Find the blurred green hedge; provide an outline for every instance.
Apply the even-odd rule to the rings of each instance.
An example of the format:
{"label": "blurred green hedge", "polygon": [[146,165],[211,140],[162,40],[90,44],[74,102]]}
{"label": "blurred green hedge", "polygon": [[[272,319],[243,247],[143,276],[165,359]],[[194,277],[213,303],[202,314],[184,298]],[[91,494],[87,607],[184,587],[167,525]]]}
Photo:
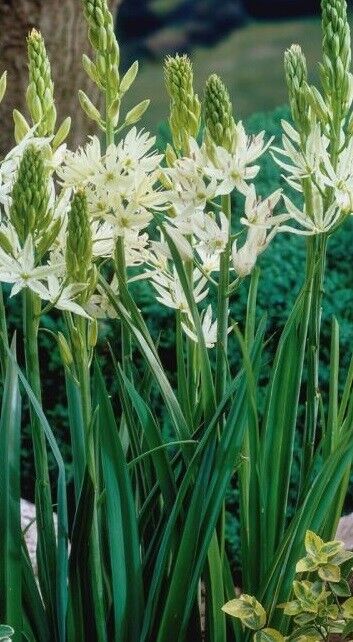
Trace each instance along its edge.
{"label": "blurred green hedge", "polygon": [[[261,271],[258,300],[258,316],[268,315],[268,336],[273,336],[269,349],[269,362],[279,331],[283,326],[302,282],[305,268],[305,239],[294,235],[279,234],[259,260]],[[341,230],[330,240],[328,254],[328,268],[325,283],[322,335],[323,345],[320,376],[324,395],[327,388],[329,374],[328,365],[330,338],[330,319],[334,313],[339,320],[341,335],[341,366],[344,370],[349,362],[353,341],[353,269],[352,254],[353,238],[352,229],[353,221],[349,220]],[[71,455],[66,420],[66,408],[63,375],[59,368],[58,354],[53,336],[43,330],[40,335],[41,357],[45,383],[44,402],[48,416],[66,462],[69,479],[71,472]],[[169,371],[173,372],[175,363],[173,315],[171,311],[156,302],[149,283],[141,281],[134,284],[134,295],[160,346],[161,358]],[[256,133],[265,128],[268,136],[274,136],[276,145],[281,143],[281,118],[290,119],[287,107],[280,107],[273,112],[253,115],[245,122],[248,133]],[[264,197],[280,186],[287,187],[269,152],[261,160],[261,170],[256,181],[257,192]],[[227,495],[228,514],[227,525],[227,536],[235,570],[239,562],[237,521],[230,517],[237,512],[237,488],[234,480],[234,486],[229,489]],[[23,431],[22,452],[22,490],[24,497],[33,498],[33,461],[28,429]],[[102,323],[98,349],[104,360],[106,373],[111,379],[111,386],[114,393],[114,375],[109,361],[107,344],[108,340],[113,346],[118,343],[117,334],[111,323]],[[248,284],[244,283],[237,293],[231,308],[231,317],[241,325],[245,310]],[[19,326],[19,307],[17,299],[9,300],[11,327]],[[163,150],[169,138],[168,125],[161,124],[156,145]],[[43,327],[54,331],[61,323],[58,315],[43,318]],[[243,202],[241,198],[235,202],[236,215],[234,219],[239,220]],[[292,483],[294,488],[298,469],[295,461]],[[236,353],[230,357],[233,365],[237,364],[240,355]],[[347,510],[353,509],[352,494],[347,499]]]}

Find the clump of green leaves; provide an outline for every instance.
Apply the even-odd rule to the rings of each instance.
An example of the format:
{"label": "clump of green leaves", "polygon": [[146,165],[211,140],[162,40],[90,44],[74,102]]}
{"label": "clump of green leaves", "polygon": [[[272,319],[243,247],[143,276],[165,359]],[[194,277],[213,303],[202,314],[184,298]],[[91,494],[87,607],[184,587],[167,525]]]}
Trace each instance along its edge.
{"label": "clump of green leaves", "polygon": [[290,601],[276,605],[290,618],[290,633],[286,634],[268,626],[268,618],[265,610],[259,601],[253,596],[244,594],[226,603],[223,607],[224,612],[241,620],[243,626],[255,631],[254,642],[282,642],[286,640],[314,642],[321,640],[328,640],[332,634],[338,634],[348,638],[353,631],[353,598],[348,580],[352,570],[350,561],[353,557],[353,553],[345,550],[341,541],[333,540],[325,543],[316,533],[308,530],[305,539],[306,555],[296,564],[296,576],[293,582]]}

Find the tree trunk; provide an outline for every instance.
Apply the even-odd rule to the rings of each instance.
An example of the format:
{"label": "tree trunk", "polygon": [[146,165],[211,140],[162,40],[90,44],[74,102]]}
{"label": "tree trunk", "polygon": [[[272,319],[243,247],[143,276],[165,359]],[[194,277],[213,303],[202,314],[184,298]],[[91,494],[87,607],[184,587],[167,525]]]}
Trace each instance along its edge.
{"label": "tree trunk", "polygon": [[[69,114],[72,119],[71,133],[68,141],[69,145],[76,146],[82,142],[86,134],[95,129],[94,124],[86,118],[79,104],[77,95],[78,89],[82,89],[94,100],[98,99],[96,88],[83,70],[81,63],[82,53],[90,54],[90,47],[87,36],[87,27],[84,19],[81,0],[0,0],[0,74],[6,69],[8,73],[6,94],[0,106],[0,158],[14,145],[12,112],[15,107],[26,114],[25,95],[28,80],[27,67],[27,52],[26,37],[30,29],[34,27],[41,31],[45,41],[52,68],[52,75],[55,85],[55,96],[59,123]],[[114,13],[121,0],[110,0],[110,8]]]}

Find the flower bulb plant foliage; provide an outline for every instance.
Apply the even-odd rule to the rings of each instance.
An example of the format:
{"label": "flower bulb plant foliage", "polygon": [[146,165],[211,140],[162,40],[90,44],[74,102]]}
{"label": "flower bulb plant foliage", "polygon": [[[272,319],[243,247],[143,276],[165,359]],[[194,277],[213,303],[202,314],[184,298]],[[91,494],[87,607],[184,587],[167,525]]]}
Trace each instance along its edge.
{"label": "flower bulb plant foliage", "polygon": [[[296,568],[308,528],[326,539],[334,534],[348,488],[353,451],[353,360],[341,367],[339,325],[334,315],[331,326],[328,404],[323,403],[320,374],[322,302],[327,246],[347,223],[353,204],[350,44],[345,1],[323,1],[323,53],[321,90],[308,85],[305,58],[297,44],[286,53],[285,66],[293,123],[284,120],[282,146],[264,131],[249,135],[236,117],[225,85],[215,74],[208,78],[202,100],[194,93],[192,65],[185,55],[166,59],[164,73],[170,100],[170,141],[163,152],[155,148],[156,138],[137,126],[149,104],[147,99],[126,113],[123,99],[138,75],[137,61],[121,76],[113,20],[105,0],[82,1],[93,58],[83,54],[83,67],[102,95],[103,109],[81,91],[78,98],[87,116],[97,124],[97,134],[73,151],[65,145],[71,120],[57,121],[54,87],[44,41],[36,30],[28,36],[29,82],[26,94],[28,117],[14,110],[15,145],[1,163],[0,281],[10,288],[10,298],[22,299],[22,332],[13,336],[8,332],[7,305],[0,301],[2,401],[0,424],[0,562],[0,617],[15,640],[47,641],[152,642],[203,640],[222,642],[249,638],[237,619],[227,620],[221,607],[235,595],[226,549],[225,496],[234,473],[238,476],[242,590],[266,610],[268,627],[287,633],[289,621],[275,606],[289,600]],[[297,273],[298,294],[283,328],[277,334],[277,347],[270,365],[266,348],[273,330],[256,313],[260,255],[283,233],[303,244],[303,262]],[[38,339],[43,321],[53,315],[60,315],[60,329],[47,327],[46,335],[58,349],[65,382],[75,498],[74,519],[68,526],[66,468],[45,408],[45,381],[39,360]],[[34,574],[20,526],[20,463],[21,409],[28,402],[34,456],[38,578]],[[160,357],[159,345],[132,293],[141,282],[149,284],[151,301],[172,311],[175,334],[175,370],[171,377]],[[271,192],[257,195],[254,183],[264,155],[271,154],[285,178]],[[104,376],[98,338],[108,327],[120,337],[108,347],[115,380]],[[292,456],[303,422],[298,416],[301,403],[306,407],[299,462]],[[229,312],[247,289],[247,308],[238,317]],[[56,460],[55,496],[49,474],[50,458]],[[294,468],[301,470],[296,487],[289,492]],[[23,344],[24,366],[18,366],[19,343]],[[6,91],[6,77],[0,79],[0,97]],[[237,363],[228,357],[237,350]],[[295,511],[289,512],[295,494]]]}

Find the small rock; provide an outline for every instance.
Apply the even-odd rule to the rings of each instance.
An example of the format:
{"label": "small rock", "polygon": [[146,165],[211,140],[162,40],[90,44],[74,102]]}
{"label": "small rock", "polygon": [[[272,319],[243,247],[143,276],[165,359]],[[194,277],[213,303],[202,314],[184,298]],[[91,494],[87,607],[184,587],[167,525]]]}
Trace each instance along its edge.
{"label": "small rock", "polygon": [[345,548],[349,550],[353,550],[353,513],[349,514],[340,518],[336,534],[336,539],[343,541]]}
{"label": "small rock", "polygon": [[[36,511],[34,504],[21,498],[21,527],[24,532],[24,536],[33,570],[36,577],[38,572],[36,555],[37,541]],[[57,516],[54,512],[54,525],[57,533]]]}

